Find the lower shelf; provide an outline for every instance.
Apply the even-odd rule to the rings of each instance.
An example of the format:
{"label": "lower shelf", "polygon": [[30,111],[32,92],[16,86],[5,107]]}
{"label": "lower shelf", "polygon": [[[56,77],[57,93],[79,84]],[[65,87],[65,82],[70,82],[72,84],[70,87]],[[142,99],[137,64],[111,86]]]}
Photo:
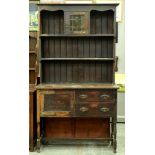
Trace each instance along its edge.
{"label": "lower shelf", "polygon": [[53,144],[58,145],[108,145],[112,143],[110,142],[114,139],[110,138],[98,138],[94,139],[88,138],[81,138],[77,139],[79,138],[74,139],[76,138],[72,139],[68,139],[54,138],[56,139],[50,138],[43,138],[41,142],[42,142],[43,145],[55,145]]}
{"label": "lower shelf", "polygon": [[42,130],[44,134],[43,137],[54,138],[58,138],[69,139],[73,138],[77,139],[84,138],[106,138],[110,138],[110,119],[108,118],[44,118],[43,121],[43,125]]}
{"label": "lower shelf", "polygon": [[117,144],[116,135],[116,123],[111,123],[110,119],[106,118],[42,118],[45,119],[41,121],[42,127],[41,137],[39,136],[37,140],[37,151],[40,152],[40,146],[41,144],[46,145],[51,145],[56,144],[60,145],[65,144],[74,145],[78,144],[83,145],[103,145],[101,146],[107,145],[112,147],[113,148],[113,152],[116,153]]}

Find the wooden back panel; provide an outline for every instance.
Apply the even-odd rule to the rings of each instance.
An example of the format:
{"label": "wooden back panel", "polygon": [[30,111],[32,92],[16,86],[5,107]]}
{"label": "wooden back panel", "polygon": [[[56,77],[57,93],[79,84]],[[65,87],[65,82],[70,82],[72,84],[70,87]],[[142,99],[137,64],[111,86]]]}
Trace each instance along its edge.
{"label": "wooden back panel", "polygon": [[72,82],[77,83],[110,83],[112,82],[113,68],[112,70],[113,67],[111,62],[99,62],[89,61],[91,62],[85,61],[81,61],[80,63],[77,61],[46,61],[42,63],[42,83],[59,83],[64,82],[68,83]]}
{"label": "wooden back panel", "polygon": [[110,138],[110,129],[109,118],[87,118],[44,118],[44,127],[43,125],[44,131],[44,137],[53,138]]}
{"label": "wooden back panel", "polygon": [[44,58],[113,58],[113,40],[112,38],[90,37],[92,38],[86,37],[81,37],[75,38],[77,37],[72,38],[68,37],[53,37],[49,38],[42,38],[42,44],[41,57]]}
{"label": "wooden back panel", "polygon": [[100,11],[92,10],[90,13],[90,25],[91,25],[90,29],[90,33],[95,34],[110,34],[114,33],[114,12],[110,10],[108,11]]}
{"label": "wooden back panel", "polygon": [[41,13],[41,32],[44,34],[52,33],[53,34],[60,34],[64,32],[64,12],[60,10],[58,11],[51,11],[53,12],[44,10]]}

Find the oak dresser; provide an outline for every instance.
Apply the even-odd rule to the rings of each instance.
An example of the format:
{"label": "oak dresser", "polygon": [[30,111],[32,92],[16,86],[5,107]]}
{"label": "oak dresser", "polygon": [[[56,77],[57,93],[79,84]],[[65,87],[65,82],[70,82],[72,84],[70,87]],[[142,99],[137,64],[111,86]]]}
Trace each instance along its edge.
{"label": "oak dresser", "polygon": [[115,84],[115,44],[117,41],[116,4],[39,4],[39,36],[38,40],[39,44],[40,81],[40,84],[36,86],[37,92],[37,149],[40,153],[40,145],[43,144],[65,143],[66,144],[72,141],[72,143],[81,143],[85,140],[97,143],[101,143],[110,144],[115,152],[117,144],[116,135],[117,109],[117,91],[118,87]]}

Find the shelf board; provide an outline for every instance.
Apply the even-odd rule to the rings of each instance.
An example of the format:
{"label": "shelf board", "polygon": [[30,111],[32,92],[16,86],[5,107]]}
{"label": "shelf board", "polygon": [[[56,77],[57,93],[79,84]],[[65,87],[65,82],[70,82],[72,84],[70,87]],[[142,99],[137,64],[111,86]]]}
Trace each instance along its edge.
{"label": "shelf board", "polygon": [[66,6],[70,6],[81,5],[89,6],[87,5],[92,6],[98,6],[102,5],[107,6],[117,6],[121,3],[119,2],[115,1],[117,2],[112,3],[108,2],[110,3],[106,2],[108,3],[86,3],[88,2],[84,3],[78,3],[80,2],[75,3],[77,2],[73,3],[60,3],[54,2],[56,3],[52,2],[54,3],[44,3],[46,2],[42,3],[38,3],[37,5],[41,6],[42,5],[53,5],[51,6],[55,5],[64,6],[62,5]]}
{"label": "shelf board", "polygon": [[41,34],[40,37],[115,37],[115,34]]}
{"label": "shelf board", "polygon": [[45,60],[52,61],[60,61],[64,60],[62,61],[67,60],[68,61],[69,60],[73,61],[71,60],[81,61],[85,60],[92,61],[112,61],[116,59],[113,58],[42,58],[39,60],[43,61],[47,61]]}
{"label": "shelf board", "polygon": [[40,84],[35,87],[38,89],[118,89],[119,87],[118,85],[114,84],[109,84],[97,83],[99,84],[95,83],[97,84],[93,83],[95,84],[91,83],[84,84],[78,83],[61,83],[57,84]]}

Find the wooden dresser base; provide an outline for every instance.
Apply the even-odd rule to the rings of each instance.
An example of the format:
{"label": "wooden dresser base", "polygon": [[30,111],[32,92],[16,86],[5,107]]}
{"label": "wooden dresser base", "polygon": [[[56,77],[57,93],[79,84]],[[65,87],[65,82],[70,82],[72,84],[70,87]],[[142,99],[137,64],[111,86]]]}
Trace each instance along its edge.
{"label": "wooden dresser base", "polygon": [[109,143],[113,147],[113,151],[116,152],[117,143],[116,140],[116,128],[117,116],[116,118],[117,112],[117,87],[112,85],[111,86],[105,85],[97,85],[93,88],[89,86],[87,89],[84,85],[75,85],[82,88],[72,88],[72,85],[64,85],[62,86],[66,88],[62,89],[58,89],[58,87],[54,87],[57,85],[50,85],[51,87],[47,86],[41,87],[44,85],[39,85],[35,88],[37,88],[37,151],[40,152],[40,144],[51,144],[59,141],[63,141],[67,140],[69,143],[69,140],[94,140],[92,141],[99,140],[105,143]]}

